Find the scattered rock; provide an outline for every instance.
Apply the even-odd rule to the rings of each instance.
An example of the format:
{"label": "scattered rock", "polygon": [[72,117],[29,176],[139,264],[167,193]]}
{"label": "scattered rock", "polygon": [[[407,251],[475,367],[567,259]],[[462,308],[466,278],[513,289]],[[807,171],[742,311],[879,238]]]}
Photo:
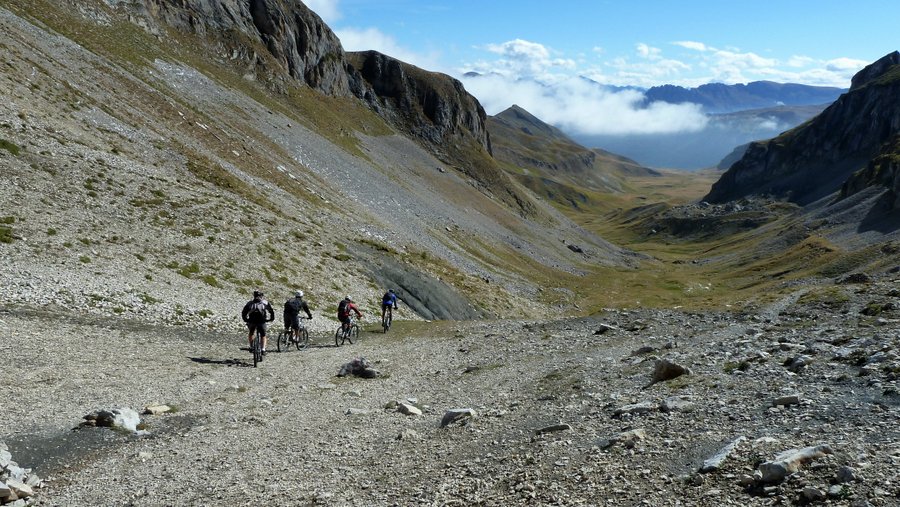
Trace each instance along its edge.
{"label": "scattered rock", "polygon": [[772,406],[783,406],[796,405],[800,404],[800,397],[796,394],[791,394],[793,395],[788,395],[777,398],[772,402]]}
{"label": "scattered rock", "polygon": [[687,413],[695,410],[696,406],[688,397],[684,396],[667,397],[659,406],[660,410],[666,413],[681,412]]}
{"label": "scattered rock", "polygon": [[602,440],[597,445],[602,449],[607,449],[617,444],[620,444],[627,448],[632,448],[640,442],[646,439],[646,430],[639,428],[620,433],[608,439]]}
{"label": "scattered rock", "polygon": [[838,484],[842,484],[852,482],[859,480],[855,470],[851,467],[847,466],[843,466],[838,469],[835,476],[835,480]]}
{"label": "scattered rock", "polygon": [[400,402],[397,406],[397,411],[403,414],[411,416],[421,416],[423,411],[414,405],[404,402]]}
{"label": "scattered rock", "polygon": [[675,363],[663,359],[656,362],[651,382],[647,387],[659,382],[670,380],[686,374],[690,374],[690,370],[687,368]]}
{"label": "scattered rock", "polygon": [[555,432],[571,430],[571,426],[568,424],[556,424],[539,429],[534,432],[538,435]]}
{"label": "scattered rock", "polygon": [[819,489],[814,487],[805,487],[802,492],[802,496],[806,501],[811,502],[820,502],[826,500],[826,493]]}
{"label": "scattered rock", "polygon": [[364,409],[354,408],[350,407],[352,408],[348,408],[345,412],[345,415],[353,416],[362,415],[366,415],[370,413],[369,411]]}
{"label": "scattered rock", "polygon": [[700,473],[708,473],[716,471],[721,467],[721,465],[729,455],[733,452],[737,445],[747,438],[740,436],[726,445],[713,456],[704,461],[703,465],[699,469]]}
{"label": "scattered rock", "polygon": [[135,410],[128,408],[116,408],[111,410],[101,409],[84,416],[84,422],[81,423],[80,427],[105,427],[118,428],[132,432],[139,432],[138,427],[141,423],[140,417]]}
{"label": "scattered rock", "polygon": [[646,345],[639,348],[632,352],[632,356],[647,354],[654,352],[656,350],[653,346]]}
{"label": "scattered rock", "polygon": [[351,375],[363,378],[374,378],[379,377],[383,374],[377,370],[371,367],[370,363],[363,357],[359,357],[343,365],[337,375],[339,377],[343,377]]}
{"label": "scattered rock", "polygon": [[599,325],[598,329],[594,331],[593,335],[601,335],[606,333],[610,331],[616,331],[620,329],[615,326],[603,323]]}
{"label": "scattered rock", "polygon": [[459,423],[463,425],[468,424],[471,419],[477,416],[476,410],[469,408],[462,408],[460,409],[451,409],[446,412],[442,418],[440,426],[442,428],[454,423]]}
{"label": "scattered rock", "polygon": [[796,357],[791,358],[785,361],[784,366],[788,367],[788,370],[794,373],[798,373],[812,362],[812,358],[805,355],[801,355]]}
{"label": "scattered rock", "polygon": [[642,414],[657,410],[660,407],[656,404],[648,401],[635,404],[632,404],[621,407],[616,410],[613,415],[615,417],[619,417],[626,414],[631,415],[635,415]]}
{"label": "scattered rock", "polygon": [[169,405],[161,404],[152,405],[145,407],[144,414],[151,415],[159,415],[170,412],[172,409]]}
{"label": "scattered rock", "polygon": [[762,463],[759,467],[760,477],[761,482],[768,484],[777,483],[781,482],[789,475],[797,472],[803,464],[832,453],[832,449],[827,445],[821,445],[817,446],[785,451],[776,456],[775,460]]}

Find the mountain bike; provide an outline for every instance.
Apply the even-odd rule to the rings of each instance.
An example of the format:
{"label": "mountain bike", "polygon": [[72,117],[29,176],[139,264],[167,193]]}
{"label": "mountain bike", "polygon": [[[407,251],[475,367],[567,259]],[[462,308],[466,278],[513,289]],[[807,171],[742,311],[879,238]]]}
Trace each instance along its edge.
{"label": "mountain bike", "polygon": [[392,307],[389,306],[386,311],[382,320],[382,324],[383,332],[387,333],[391,326],[392,322]]}
{"label": "mountain bike", "polygon": [[344,342],[348,342],[353,345],[353,339],[358,339],[359,333],[359,328],[354,319],[351,317],[350,321],[346,326],[342,323],[337,330],[335,334],[335,345],[340,346],[344,344]]}
{"label": "mountain bike", "polygon": [[301,350],[309,346],[309,334],[303,323],[304,318],[299,318],[299,327],[297,331],[298,337],[294,337],[291,327],[286,327],[279,335],[277,339],[277,350],[280,352],[289,350],[291,344],[293,343],[297,350]]}

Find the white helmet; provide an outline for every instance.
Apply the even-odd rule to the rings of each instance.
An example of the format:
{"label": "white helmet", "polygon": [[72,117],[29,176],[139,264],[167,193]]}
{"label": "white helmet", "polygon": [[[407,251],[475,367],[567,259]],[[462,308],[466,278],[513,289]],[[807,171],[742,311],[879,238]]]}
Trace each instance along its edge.
{"label": "white helmet", "polygon": [[302,290],[298,290],[295,292],[295,296],[301,298],[304,296],[304,292]]}
{"label": "white helmet", "polygon": [[350,295],[348,295],[344,298],[347,299],[345,300],[352,301],[352,299]]}

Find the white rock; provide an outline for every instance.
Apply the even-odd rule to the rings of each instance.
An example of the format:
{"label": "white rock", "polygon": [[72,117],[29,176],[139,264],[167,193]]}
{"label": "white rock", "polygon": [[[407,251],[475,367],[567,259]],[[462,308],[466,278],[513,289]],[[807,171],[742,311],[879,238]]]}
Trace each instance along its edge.
{"label": "white rock", "polygon": [[702,473],[707,473],[715,471],[719,469],[726,458],[732,453],[739,443],[745,440],[745,437],[741,436],[726,445],[713,456],[706,460],[704,462],[699,471]]}
{"label": "white rock", "polygon": [[406,415],[414,416],[418,416],[422,415],[422,411],[414,405],[402,402],[397,404],[397,411]]}
{"label": "white rock", "polygon": [[775,460],[762,463],[759,467],[762,482],[770,484],[780,482],[790,475],[797,472],[803,464],[832,453],[832,449],[827,445],[820,445],[818,446],[788,450],[777,455]]}
{"label": "white rock", "polygon": [[163,404],[159,404],[155,405],[152,405],[145,407],[144,414],[153,415],[160,415],[171,411],[172,410],[170,406]]}
{"label": "white rock", "polygon": [[11,478],[6,480],[6,486],[19,498],[25,498],[29,497],[33,495],[33,489],[25,483],[20,481],[16,479]]}

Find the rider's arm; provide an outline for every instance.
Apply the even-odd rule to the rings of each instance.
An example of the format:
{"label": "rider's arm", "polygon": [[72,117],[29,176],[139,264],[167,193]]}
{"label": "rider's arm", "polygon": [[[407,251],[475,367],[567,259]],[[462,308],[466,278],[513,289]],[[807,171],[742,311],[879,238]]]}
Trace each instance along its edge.
{"label": "rider's arm", "polygon": [[302,309],[304,310],[307,315],[307,318],[311,320],[312,319],[312,315],[309,308],[307,303],[304,301],[302,305]]}
{"label": "rider's arm", "polygon": [[248,314],[250,307],[250,303],[246,303],[244,307],[241,314],[242,319],[244,322],[248,322]]}
{"label": "rider's arm", "polygon": [[267,303],[267,311],[269,312],[270,316],[270,317],[267,321],[267,322],[271,322],[275,320],[275,315],[273,307],[272,308],[271,303]]}

